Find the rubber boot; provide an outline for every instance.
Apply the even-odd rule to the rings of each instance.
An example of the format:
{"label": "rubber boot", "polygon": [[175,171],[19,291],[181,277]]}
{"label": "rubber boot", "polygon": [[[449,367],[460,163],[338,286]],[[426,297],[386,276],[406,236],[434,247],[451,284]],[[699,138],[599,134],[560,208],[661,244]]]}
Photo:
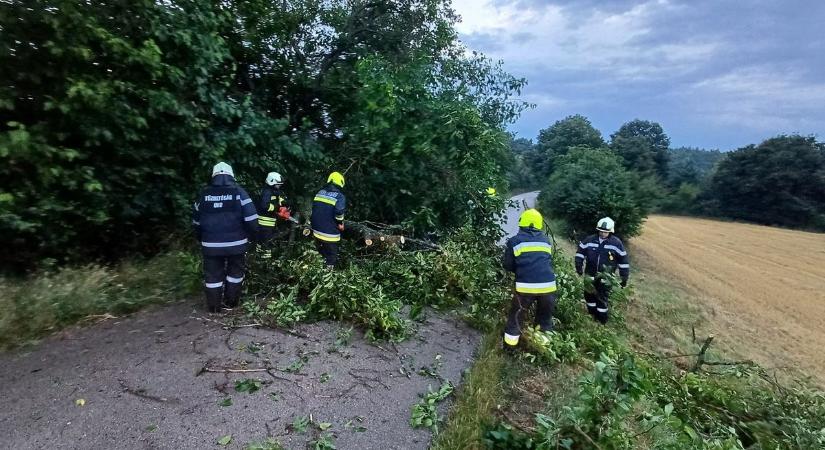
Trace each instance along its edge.
{"label": "rubber boot", "polygon": [[213,313],[220,312],[222,295],[223,295],[223,288],[206,288],[205,291],[206,303],[208,312]]}
{"label": "rubber boot", "polygon": [[224,295],[224,307],[231,309],[237,307],[239,303],[240,298],[242,289],[242,283],[226,283],[226,287]]}

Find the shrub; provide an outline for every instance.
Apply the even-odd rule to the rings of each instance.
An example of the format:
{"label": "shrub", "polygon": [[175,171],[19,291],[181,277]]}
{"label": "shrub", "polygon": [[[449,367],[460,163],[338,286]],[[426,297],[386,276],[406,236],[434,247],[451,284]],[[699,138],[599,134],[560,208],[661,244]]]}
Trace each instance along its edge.
{"label": "shrub", "polygon": [[540,209],[546,214],[563,219],[571,227],[568,231],[579,237],[594,230],[596,221],[602,217],[609,216],[616,221],[616,233],[626,239],[640,234],[642,222],[653,206],[655,186],[649,179],[641,180],[623,167],[620,158],[607,149],[573,148],[568,154],[557,159],[557,167],[538,199]]}

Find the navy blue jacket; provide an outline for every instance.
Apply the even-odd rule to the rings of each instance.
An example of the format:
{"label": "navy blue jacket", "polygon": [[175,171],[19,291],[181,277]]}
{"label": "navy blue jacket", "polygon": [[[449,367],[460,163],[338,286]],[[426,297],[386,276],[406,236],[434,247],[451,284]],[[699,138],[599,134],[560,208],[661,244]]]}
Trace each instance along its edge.
{"label": "navy blue jacket", "polygon": [[593,276],[600,272],[614,273],[618,267],[621,279],[626,282],[629,276],[630,265],[627,252],[624,247],[622,241],[612,234],[600,243],[598,235],[591,235],[579,243],[578,249],[575,260],[576,268],[577,273],[582,274],[582,265],[585,265],[584,270],[588,275]]}
{"label": "navy blue jacket", "polygon": [[286,206],[286,199],[282,191],[276,187],[267,186],[262,189],[261,196],[257,209],[259,215],[258,222],[261,227],[272,227],[276,226],[278,218],[277,214],[281,206]]}
{"label": "navy blue jacket", "polygon": [[341,237],[338,225],[343,224],[346,207],[346,199],[339,187],[330,183],[316,194],[313,200],[312,214],[310,220],[314,237],[325,242],[339,242]]}
{"label": "navy blue jacket", "polygon": [[507,240],[502,266],[507,270],[515,273],[516,292],[523,294],[543,295],[555,292],[557,290],[552,258],[552,246],[544,233],[534,228],[520,228],[519,233]]}
{"label": "navy blue jacket", "polygon": [[236,184],[234,178],[228,175],[218,175],[213,177],[210,185],[204,188],[193,205],[193,217],[192,222],[201,244],[204,256],[225,256],[242,254],[247,250],[249,243],[257,233],[257,222],[258,216],[253,202],[245,190]]}

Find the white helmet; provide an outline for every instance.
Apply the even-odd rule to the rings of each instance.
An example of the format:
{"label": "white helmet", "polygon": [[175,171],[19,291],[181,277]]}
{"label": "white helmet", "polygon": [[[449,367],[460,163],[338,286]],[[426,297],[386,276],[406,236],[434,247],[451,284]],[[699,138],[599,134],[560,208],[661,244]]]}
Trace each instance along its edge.
{"label": "white helmet", "polygon": [[234,177],[234,173],[232,167],[228,164],[224,162],[219,162],[213,167],[212,176],[221,175],[228,175]]}
{"label": "white helmet", "polygon": [[266,178],[266,184],[270,186],[283,184],[283,180],[281,175],[277,172],[269,172]]}
{"label": "white helmet", "polygon": [[614,233],[615,221],[609,217],[605,217],[598,221],[596,229],[599,231],[603,231],[607,232]]}

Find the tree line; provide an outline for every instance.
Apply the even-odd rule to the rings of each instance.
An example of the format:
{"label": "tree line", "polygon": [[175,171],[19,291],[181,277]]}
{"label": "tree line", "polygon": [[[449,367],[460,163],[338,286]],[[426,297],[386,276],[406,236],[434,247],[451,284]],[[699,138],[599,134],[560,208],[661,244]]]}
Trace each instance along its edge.
{"label": "tree line", "polygon": [[659,123],[636,119],[622,125],[607,141],[586,117],[574,114],[540,131],[536,141],[511,137],[510,146],[513,163],[509,178],[512,186],[524,189],[543,189],[539,201],[545,212],[565,220],[569,227],[568,232],[577,235],[591,231],[594,218],[609,215],[617,220],[617,233],[629,238],[640,233],[643,219],[652,211],[733,219],[762,224],[818,230],[825,230],[825,144],[811,136],[781,135],[729,152],[691,148],[670,148],[670,140]]}
{"label": "tree line", "polygon": [[188,206],[197,188],[208,180],[209,168],[220,159],[232,163],[240,182],[254,192],[268,171],[277,170],[285,176],[287,194],[299,200],[316,188],[330,169],[346,171],[352,218],[403,224],[416,233],[453,227],[468,220],[467,197],[491,185],[504,190],[508,150],[504,125],[514,120],[527,105],[515,98],[526,82],[503,71],[500,64],[465,49],[457,39],[455,13],[446,0],[381,1],[255,0],[103,0],[89,3],[66,0],[22,0],[0,3],[0,224],[6,253],[0,269],[32,267],[39,260],[63,262],[114,259],[137,252],[150,254],[166,247],[187,228]]}

